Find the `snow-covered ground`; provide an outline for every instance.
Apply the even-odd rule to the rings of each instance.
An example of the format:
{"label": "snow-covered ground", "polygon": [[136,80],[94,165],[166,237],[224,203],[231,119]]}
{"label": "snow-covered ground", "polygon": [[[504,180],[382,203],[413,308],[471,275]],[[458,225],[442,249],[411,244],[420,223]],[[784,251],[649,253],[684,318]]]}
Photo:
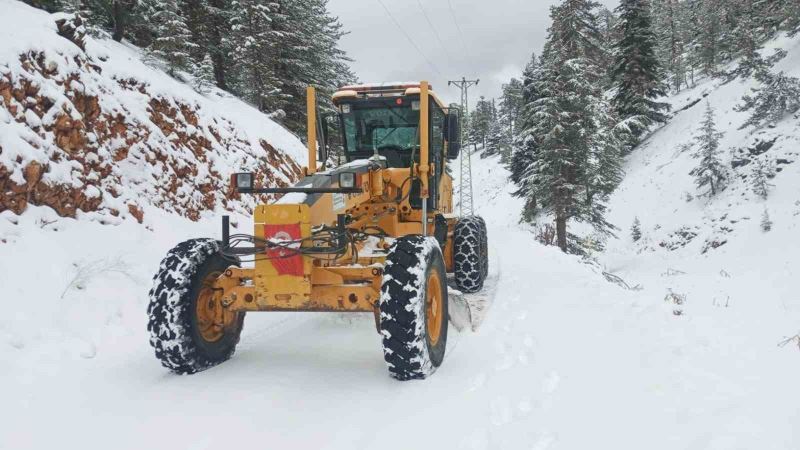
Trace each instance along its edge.
{"label": "snow-covered ground", "polygon": [[[679,115],[627,161],[628,176],[611,202],[611,220],[625,230],[597,258],[605,270],[621,276],[634,290],[608,282],[598,267],[535,242],[529,228],[518,223],[521,201],[511,197],[507,173],[496,158],[474,160],[476,207],[489,226],[491,268],[482,325],[474,332],[450,333],[445,363],[429,380],[403,383],[388,377],[372,315],[265,313],[248,315],[241,342],[232,361],[193,376],[176,376],[161,368],[148,342],[146,307],[151,278],[168,249],[187,238],[219,235],[219,221],[210,213],[193,222],[144,203],[145,224],[126,219],[107,226],[79,214],[76,219],[58,217],[50,208],[30,206],[21,216],[0,211],[0,285],[3,289],[0,333],[0,449],[205,449],[224,448],[331,449],[602,449],[779,450],[800,448],[799,350],[794,343],[779,348],[782,339],[800,332],[799,255],[796,232],[800,213],[800,162],[797,157],[798,119],[790,119],[759,135],[734,130],[745,118],[730,109],[748,86],[735,82],[724,86],[704,85],[673,100],[677,108],[707,92],[727,133],[723,146],[749,148],[758,139],[780,137],[767,156],[790,160],[772,182],[776,186],[766,202],[754,198],[740,179],[716,200],[686,199],[685,191],[693,192],[690,151],[679,152],[699,123],[703,102]],[[781,67],[798,74],[800,52],[797,39],[777,43],[792,51]],[[636,215],[642,222],[644,239],[633,244],[627,230]],[[774,220],[773,231],[763,234],[758,224],[765,206]],[[675,232],[685,227],[697,235],[681,248]],[[235,215],[232,221],[244,230],[251,226],[250,218]],[[681,305],[664,300],[669,291],[686,296]],[[208,109],[227,117],[230,113],[216,100]],[[255,130],[259,123],[247,124],[244,111],[235,121]],[[301,145],[282,134],[299,157]],[[726,243],[703,254],[705,243]],[[230,108],[246,111],[231,99]],[[661,242],[678,247],[669,252]]]}
{"label": "snow-covered ground", "polygon": [[[446,361],[427,381],[400,383],[388,377],[370,315],[288,314],[249,314],[241,343],[232,361],[193,376],[175,376],[165,371],[153,356],[146,331],[146,298],[150,277],[167,248],[184,238],[218,233],[216,221],[193,223],[165,215],[151,218],[156,224],[152,231],[129,222],[113,227],[61,218],[51,225],[44,209],[33,209],[21,217],[1,215],[0,236],[14,241],[0,247],[0,284],[5,287],[6,314],[0,316],[0,389],[6,404],[0,422],[1,447],[16,449],[65,447],[135,449],[213,448],[217,447],[339,449],[370,448],[560,449],[610,448],[627,449],[790,449],[799,447],[796,373],[800,368],[798,350],[775,346],[780,337],[797,325],[798,297],[769,287],[770,281],[788,282],[761,271],[761,282],[745,291],[748,276],[741,265],[721,265],[732,277],[727,279],[707,263],[707,289],[729,289],[729,307],[712,305],[712,296],[680,280],[700,280],[697,261],[688,266],[653,255],[623,275],[644,286],[640,291],[628,291],[608,282],[590,265],[534,243],[528,230],[518,224],[519,201],[510,197],[507,175],[494,158],[475,162],[477,206],[487,220],[491,242],[490,305],[483,324],[475,333],[451,334]],[[689,295],[683,316],[674,316],[674,306],[663,302],[665,284]],[[80,267],[94,267],[88,277],[64,291]],[[688,271],[688,276],[658,276],[670,268]],[[793,269],[776,263],[782,274]]]}

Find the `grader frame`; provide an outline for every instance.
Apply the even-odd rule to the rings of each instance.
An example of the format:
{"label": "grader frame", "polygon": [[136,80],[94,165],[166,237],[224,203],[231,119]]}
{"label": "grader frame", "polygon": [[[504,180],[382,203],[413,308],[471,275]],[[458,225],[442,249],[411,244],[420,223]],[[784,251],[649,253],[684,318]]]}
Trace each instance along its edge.
{"label": "grader frame", "polygon": [[[335,312],[371,312],[378,314],[378,301],[382,277],[382,265],[386,255],[368,254],[364,257],[365,243],[357,243],[355,249],[349,249],[342,257],[325,263],[318,259],[302,258],[302,273],[285,274],[273,263],[282,259],[256,260],[254,268],[230,268],[216,280],[214,287],[221,295],[219,313],[243,311],[312,311]],[[431,101],[440,102],[432,96],[427,82],[423,81],[418,86],[404,87],[404,95],[419,91],[420,111],[420,162],[409,168],[376,168],[365,173],[357,174],[359,189],[346,194],[346,205],[342,211],[354,218],[346,227],[352,229],[362,229],[368,226],[378,226],[392,237],[416,234],[428,235],[433,232],[435,214],[442,214],[447,221],[448,233],[451,237],[456,218],[452,213],[452,179],[447,175],[441,177],[439,189],[442,204],[438,211],[428,211],[426,207],[430,191],[428,174],[431,170],[428,120]],[[257,205],[254,216],[254,234],[257,238],[270,239],[265,234],[266,230],[299,224],[300,237],[310,237],[313,224],[336,224],[337,216],[331,204],[332,195],[339,192],[335,189],[330,189],[315,205],[299,204]],[[308,165],[304,170],[305,175],[312,176],[317,172],[317,113],[315,88],[309,87],[307,92],[308,134]],[[421,184],[422,209],[412,209],[408,198],[399,204],[392,200],[402,195],[403,182],[413,173],[419,173]],[[294,193],[313,192],[311,188],[283,189],[254,189],[255,192],[267,193],[280,192]],[[453,268],[452,246],[445,246],[444,251],[445,262],[448,272]],[[333,98],[342,99],[358,91],[345,88]],[[384,251],[390,246],[384,239],[376,244]],[[423,217],[427,218],[427,226],[423,226]]]}

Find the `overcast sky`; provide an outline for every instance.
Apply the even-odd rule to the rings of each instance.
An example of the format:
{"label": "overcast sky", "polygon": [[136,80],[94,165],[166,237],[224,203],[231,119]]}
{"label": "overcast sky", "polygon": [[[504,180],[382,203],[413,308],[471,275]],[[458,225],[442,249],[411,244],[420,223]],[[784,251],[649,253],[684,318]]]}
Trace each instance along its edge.
{"label": "overcast sky", "polygon": [[[480,85],[470,89],[470,105],[481,95],[494,98],[499,95],[501,85],[513,76],[519,76],[533,51],[538,54],[543,44],[549,24],[549,7],[559,0],[329,0],[329,8],[340,20],[349,34],[342,39],[341,45],[354,60],[353,68],[362,82],[406,81],[427,79],[445,101],[458,101],[459,95],[457,88],[447,86],[448,80],[464,77],[480,79]],[[382,4],[386,7],[424,55],[420,53],[392,20]],[[619,0],[599,0],[607,6],[614,7]],[[432,24],[432,28],[426,20],[423,9]]]}

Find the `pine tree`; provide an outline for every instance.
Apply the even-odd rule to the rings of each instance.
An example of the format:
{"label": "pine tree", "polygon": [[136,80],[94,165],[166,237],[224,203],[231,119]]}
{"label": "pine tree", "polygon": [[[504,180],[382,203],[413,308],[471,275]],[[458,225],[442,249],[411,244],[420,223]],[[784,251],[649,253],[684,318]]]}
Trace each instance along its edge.
{"label": "pine tree", "polygon": [[771,231],[773,224],[773,223],[770,217],[767,209],[765,208],[763,213],[762,215],[761,224],[761,228],[763,232],[767,232]]}
{"label": "pine tree", "polygon": [[492,155],[501,154],[503,151],[504,139],[504,135],[501,123],[499,119],[495,117],[490,124],[486,140],[486,146],[481,156],[485,158]]}
{"label": "pine tree", "polygon": [[656,38],[655,53],[660,65],[663,69],[666,80],[674,92],[679,92],[686,81],[686,76],[683,56],[685,51],[681,26],[683,8],[681,3],[677,0],[651,0],[651,20],[653,32]]}
{"label": "pine tree", "polygon": [[728,14],[728,0],[701,0],[700,5],[700,12],[698,24],[698,43],[696,50],[704,74],[710,77],[719,75],[718,68],[727,58],[729,30],[727,26],[726,18]]}
{"label": "pine tree", "polygon": [[745,95],[742,99],[744,103],[735,107],[736,111],[743,112],[752,110],[751,116],[739,129],[743,129],[751,126],[757,128],[767,124],[773,124],[783,119],[786,115],[796,113],[800,108],[800,80],[783,72],[775,74],[767,72],[759,76],[762,86],[752,89],[753,95]]}
{"label": "pine tree", "polygon": [[511,159],[512,180],[520,187],[515,194],[524,197],[526,201],[523,219],[529,220],[534,213],[552,215],[555,219],[556,242],[563,251],[576,250],[575,245],[568,245],[567,223],[571,220],[588,223],[600,234],[611,234],[615,228],[605,220],[606,201],[620,174],[619,148],[612,148],[617,136],[613,111],[602,95],[603,73],[598,64],[605,51],[598,39],[597,18],[594,11],[598,5],[593,1],[565,0],[551,10],[552,22],[542,56],[538,61],[534,58],[523,73],[523,105],[520,120],[520,130]]}
{"label": "pine tree", "polygon": [[470,113],[470,141],[485,148],[487,144],[487,140],[489,135],[489,130],[491,123],[495,120],[496,112],[492,101],[488,100],[482,95]]}
{"label": "pine tree", "polygon": [[235,77],[233,62],[232,42],[226,38],[231,32],[231,20],[236,11],[232,9],[231,0],[201,0],[203,19],[201,31],[202,35],[202,48],[211,58],[213,65],[214,80],[217,87],[224,90],[229,90],[231,83]]}
{"label": "pine tree", "polygon": [[519,119],[510,161],[508,166],[511,181],[519,188],[511,194],[525,200],[522,213],[522,220],[529,223],[533,221],[537,208],[536,196],[534,187],[538,181],[531,175],[531,169],[536,158],[537,149],[536,138],[533,134],[536,119],[533,113],[535,102],[540,98],[535,82],[541,74],[537,73],[543,69],[534,53],[524,70],[523,75]]}
{"label": "pine tree", "polygon": [[499,105],[498,112],[498,117],[500,122],[502,135],[501,144],[501,160],[505,165],[510,162],[516,136],[520,122],[523,105],[523,82],[516,78],[512,78],[508,83],[502,85],[502,94]]}
{"label": "pine tree", "polygon": [[535,73],[533,85],[538,97],[530,107],[527,135],[536,145],[534,158],[528,172],[528,185],[539,207],[555,216],[557,241],[561,250],[567,252],[567,224],[570,219],[588,222],[600,231],[608,231],[611,227],[603,218],[605,207],[601,200],[593,198],[591,165],[593,152],[597,147],[596,136],[598,130],[597,105],[602,98],[599,83],[601,79],[600,70],[594,63],[598,54],[597,42],[589,38],[596,30],[596,18],[593,11],[597,6],[595,2],[566,0],[558,6],[551,9],[552,24],[541,65]]}
{"label": "pine tree", "polygon": [[632,135],[637,141],[652,123],[662,123],[666,121],[665,111],[669,111],[670,105],[655,100],[666,95],[667,88],[662,79],[662,74],[655,52],[656,39],[649,14],[647,0],[623,0],[617,10],[620,17],[619,26],[622,30],[622,38],[615,44],[616,60],[612,73],[612,77],[616,91],[613,101],[614,106],[623,120],[636,119],[631,124]]}
{"label": "pine tree", "polygon": [[274,109],[285,111],[286,117],[283,123],[291,129],[298,131],[305,129],[305,92],[307,86],[312,85],[318,88],[321,109],[323,113],[332,112],[334,108],[328,99],[339,86],[353,82],[355,78],[348,66],[349,60],[338,46],[339,40],[345,33],[340,22],[327,11],[327,0],[271,0],[273,30],[279,37],[274,67],[275,77],[279,84]]}
{"label": "pine tree", "polygon": [[641,228],[641,223],[638,217],[635,217],[634,221],[631,228],[631,234],[633,242],[637,242],[641,239],[642,235]]}
{"label": "pine tree", "polygon": [[214,66],[213,61],[210,55],[206,54],[198,65],[195,66],[194,77],[194,87],[197,92],[204,94],[210,91],[211,87],[215,85]]}
{"label": "pine tree", "polygon": [[715,112],[710,103],[707,103],[707,109],[700,130],[700,134],[695,137],[695,141],[699,144],[699,148],[694,156],[700,160],[698,167],[693,170],[690,174],[696,177],[696,183],[699,188],[709,187],[708,195],[715,195],[723,189],[726,178],[726,171],[720,159],[720,141],[725,133],[718,132],[715,123]]}
{"label": "pine tree", "polygon": [[768,181],[775,176],[775,168],[770,159],[758,159],[753,164],[750,182],[750,186],[754,193],[763,199],[767,199],[770,188],[774,186]]}
{"label": "pine tree", "polygon": [[236,92],[255,105],[262,111],[275,111],[275,99],[278,95],[279,85],[274,73],[273,64],[277,52],[275,48],[279,36],[273,32],[271,12],[268,0],[234,0],[231,5],[234,12],[231,18],[231,32],[228,39],[228,43],[232,49],[232,60],[237,69]]}
{"label": "pine tree", "polygon": [[159,0],[158,9],[153,18],[157,35],[150,47],[150,55],[163,61],[166,65],[166,72],[175,78],[177,71],[193,70],[193,65],[189,52],[198,45],[191,42],[191,35],[185,23],[185,19],[180,13],[177,0]]}

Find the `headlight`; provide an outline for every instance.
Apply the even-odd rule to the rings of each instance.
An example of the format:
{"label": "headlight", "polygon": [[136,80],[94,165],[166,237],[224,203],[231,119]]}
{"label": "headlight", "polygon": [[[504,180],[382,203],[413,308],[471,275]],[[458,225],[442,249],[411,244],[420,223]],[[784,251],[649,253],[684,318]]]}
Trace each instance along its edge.
{"label": "headlight", "polygon": [[352,188],[356,187],[356,174],[353,172],[344,172],[339,174],[339,188]]}
{"label": "headlight", "polygon": [[253,183],[254,177],[252,173],[238,173],[234,175],[234,181],[235,185],[238,190],[244,190],[253,189]]}

